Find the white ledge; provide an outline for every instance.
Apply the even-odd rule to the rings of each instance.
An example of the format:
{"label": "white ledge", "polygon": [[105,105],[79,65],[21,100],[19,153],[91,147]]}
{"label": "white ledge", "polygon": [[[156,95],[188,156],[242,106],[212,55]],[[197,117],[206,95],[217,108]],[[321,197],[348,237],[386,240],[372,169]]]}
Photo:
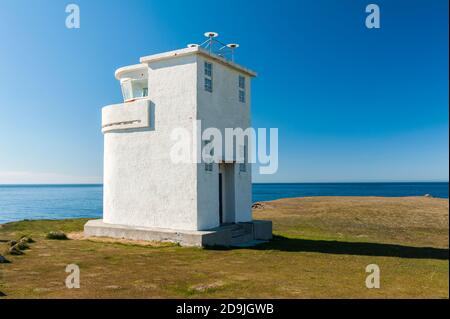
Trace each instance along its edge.
{"label": "white ledge", "polygon": [[149,109],[150,104],[150,100],[139,100],[132,102],[106,106],[102,108],[102,132],[105,133],[112,131],[131,129],[145,128],[150,127],[150,113]]}
{"label": "white ledge", "polygon": [[148,65],[140,63],[142,64],[138,64],[126,66],[118,68],[115,72],[115,78],[118,80],[125,74],[130,72],[139,71],[141,70],[147,72],[147,66]]}

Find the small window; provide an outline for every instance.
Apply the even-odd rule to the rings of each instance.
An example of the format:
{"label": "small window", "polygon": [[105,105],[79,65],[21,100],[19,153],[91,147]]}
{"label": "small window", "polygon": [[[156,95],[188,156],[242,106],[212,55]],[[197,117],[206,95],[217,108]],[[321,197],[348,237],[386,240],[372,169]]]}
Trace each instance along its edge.
{"label": "small window", "polygon": [[132,83],[131,79],[125,79],[120,81],[123,97],[124,101],[130,100],[134,98],[133,97]]}
{"label": "small window", "polygon": [[148,95],[148,84],[147,79],[139,79],[125,78],[120,80],[120,82],[122,90],[123,97],[125,102],[132,101],[139,98],[147,97]]}
{"label": "small window", "polygon": [[239,101],[243,103],[245,103],[245,91],[241,90],[239,90]]}
{"label": "small window", "polygon": [[[211,163],[204,163],[205,165],[205,171],[213,172],[213,162],[209,162]],[[211,140],[205,140],[204,139],[203,144],[205,148],[210,142],[211,144]],[[214,149],[213,147],[210,151],[209,155],[212,157],[214,156]]]}
{"label": "small window", "polygon": [[239,88],[245,90],[245,77],[243,76],[239,76]]}
{"label": "small window", "polygon": [[205,88],[205,90],[209,92],[212,92],[213,88],[212,87],[212,80],[208,78],[205,78],[205,84],[204,82]]}
{"label": "small window", "polygon": [[245,77],[240,75],[239,74],[238,81],[238,98],[240,102],[245,103],[246,98],[245,85]]}
{"label": "small window", "polygon": [[205,61],[204,66],[205,80],[204,85],[205,91],[210,92],[214,91],[213,90],[212,77],[212,63],[206,62]]}
{"label": "small window", "polygon": [[205,76],[212,77],[212,63],[205,62],[204,65]]}

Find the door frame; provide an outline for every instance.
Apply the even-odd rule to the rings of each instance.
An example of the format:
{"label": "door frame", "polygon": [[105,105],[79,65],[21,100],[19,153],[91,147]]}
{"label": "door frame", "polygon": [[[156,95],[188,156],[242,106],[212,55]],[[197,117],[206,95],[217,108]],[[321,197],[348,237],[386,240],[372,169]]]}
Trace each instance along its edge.
{"label": "door frame", "polygon": [[220,162],[219,166],[219,218],[220,224],[224,224],[235,223],[236,196],[235,191],[235,168],[236,170],[235,162]]}

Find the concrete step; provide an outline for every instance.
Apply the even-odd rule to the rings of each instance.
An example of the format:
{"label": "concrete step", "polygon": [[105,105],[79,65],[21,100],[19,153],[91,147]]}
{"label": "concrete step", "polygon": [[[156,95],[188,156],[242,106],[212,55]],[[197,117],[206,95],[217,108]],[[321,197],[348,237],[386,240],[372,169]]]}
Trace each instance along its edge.
{"label": "concrete step", "polygon": [[246,233],[244,234],[236,237],[232,237],[231,241],[231,245],[243,244],[254,240],[253,235],[252,233]]}
{"label": "concrete step", "polygon": [[246,232],[244,228],[238,228],[233,230],[232,231],[232,235],[233,239],[234,237],[238,237],[246,234]]}
{"label": "concrete step", "polygon": [[234,230],[241,229],[242,227],[241,225],[232,223],[228,223],[230,224],[224,224],[220,225],[220,228],[225,229]]}
{"label": "concrete step", "polygon": [[269,241],[261,240],[253,240],[242,243],[232,244],[233,247],[244,248],[252,247],[265,243]]}

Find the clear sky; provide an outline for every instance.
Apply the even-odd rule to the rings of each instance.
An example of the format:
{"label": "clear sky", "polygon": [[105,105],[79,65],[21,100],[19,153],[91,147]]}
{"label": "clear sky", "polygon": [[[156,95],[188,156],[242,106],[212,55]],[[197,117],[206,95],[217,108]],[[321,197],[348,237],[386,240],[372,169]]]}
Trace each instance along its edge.
{"label": "clear sky", "polygon": [[[448,181],[449,147],[448,128],[448,0],[404,1],[312,0],[306,1],[114,1],[0,0],[0,183],[94,183],[102,180],[103,137],[101,133],[101,106],[121,102],[120,87],[114,76],[115,69],[121,66],[138,63],[138,57],[185,47],[187,43],[201,42],[205,31],[218,31],[223,42],[237,42],[241,45],[236,54],[237,62],[257,71],[259,75],[252,83],[252,115],[254,127],[277,127],[279,131],[279,169],[277,174],[261,176],[254,174],[254,182],[432,181]],[[370,3],[377,3],[381,10],[381,29],[365,28],[365,7]],[[67,29],[65,8],[68,3],[77,3],[81,11],[81,29]]]}

